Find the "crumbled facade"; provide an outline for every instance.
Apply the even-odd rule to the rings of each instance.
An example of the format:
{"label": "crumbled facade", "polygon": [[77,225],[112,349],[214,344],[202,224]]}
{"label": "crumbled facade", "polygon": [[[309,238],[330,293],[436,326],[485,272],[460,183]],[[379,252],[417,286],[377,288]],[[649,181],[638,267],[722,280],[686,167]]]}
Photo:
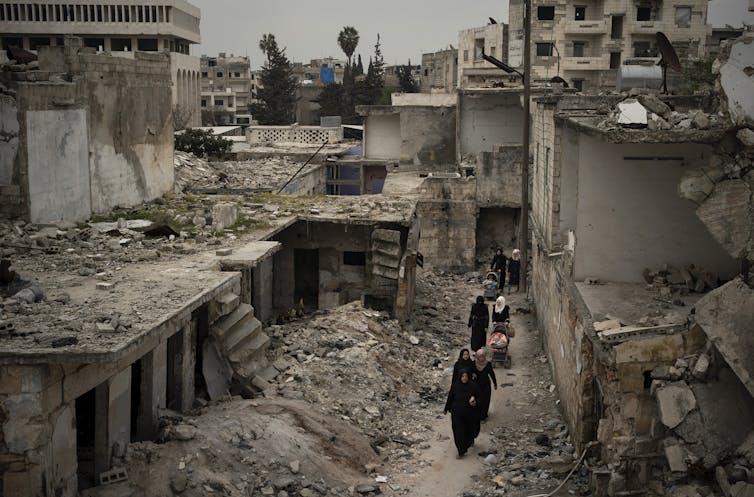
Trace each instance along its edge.
{"label": "crumbled facade", "polygon": [[437,92],[440,93],[452,93],[457,86],[458,80],[458,49],[451,48],[432,53],[428,53],[422,54],[421,75],[419,79],[421,93],[427,93]]}
{"label": "crumbled facade", "polygon": [[173,189],[173,135],[170,63],[168,55],[137,52],[133,58],[122,58],[93,52],[76,44],[80,39],[70,38],[68,47],[39,47],[39,69],[9,71],[7,65],[0,75],[4,85],[0,108],[3,130],[13,139],[3,142],[0,166],[0,181],[4,194],[0,204],[5,217],[21,217],[36,223],[86,220],[94,213],[105,213],[115,206],[131,206],[158,197]]}
{"label": "crumbled facade", "polygon": [[509,75],[483,58],[483,54],[496,58],[505,60],[508,52],[508,25],[495,23],[480,27],[460,31],[458,42],[458,87],[463,88],[492,86],[498,83],[510,81]]}
{"label": "crumbled facade", "polygon": [[[587,2],[534,0],[532,4],[532,22],[531,55],[533,80],[549,80],[556,76],[562,77],[572,86],[582,91],[595,93],[603,89],[615,88],[618,68],[626,59],[644,59],[657,61],[659,54],[655,39],[655,32],[663,32],[671,42],[682,61],[702,58],[706,53],[706,43],[711,29],[707,24],[707,0],[698,0],[682,3],[659,0],[636,1],[618,0]],[[510,5],[510,36],[508,61],[513,67],[523,68],[523,1],[513,0]]]}

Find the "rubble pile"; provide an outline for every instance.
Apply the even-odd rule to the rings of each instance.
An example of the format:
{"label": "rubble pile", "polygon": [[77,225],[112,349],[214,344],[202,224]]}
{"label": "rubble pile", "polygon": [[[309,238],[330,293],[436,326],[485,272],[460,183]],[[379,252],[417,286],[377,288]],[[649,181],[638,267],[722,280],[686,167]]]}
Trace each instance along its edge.
{"label": "rubble pile", "polygon": [[716,288],[719,286],[717,279],[711,272],[703,268],[699,268],[692,264],[681,267],[677,267],[665,264],[663,267],[655,269],[645,268],[642,275],[647,285],[647,290],[657,290],[661,298],[670,298],[675,294],[685,295],[691,292],[699,293],[703,293]]}
{"label": "rubble pile", "polygon": [[[228,191],[252,193],[259,191],[272,191],[276,192],[300,169],[303,163],[285,156],[241,161],[228,161],[210,162],[196,157],[189,153],[176,151],[174,156],[175,172],[175,192]],[[304,175],[322,166],[315,164],[309,164],[297,174]]]}
{"label": "rubble pile", "polygon": [[643,89],[635,89],[613,109],[607,111],[608,117],[599,123],[598,127],[604,129],[614,129],[622,127],[639,128],[645,128],[651,131],[687,130],[706,130],[720,128],[724,125],[724,120],[719,114],[710,114],[698,109],[681,112],[674,110],[655,94]]}

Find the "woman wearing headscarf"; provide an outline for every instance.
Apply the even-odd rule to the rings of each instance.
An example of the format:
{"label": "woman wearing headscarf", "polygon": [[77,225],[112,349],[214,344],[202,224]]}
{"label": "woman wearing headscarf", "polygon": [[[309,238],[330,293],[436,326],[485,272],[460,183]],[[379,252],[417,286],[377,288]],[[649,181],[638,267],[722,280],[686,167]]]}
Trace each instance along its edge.
{"label": "woman wearing headscarf", "polygon": [[479,420],[485,420],[488,416],[488,411],[491,398],[491,383],[497,391],[497,383],[495,374],[491,363],[487,360],[485,348],[480,348],[476,353],[474,369],[472,370],[476,377],[475,381],[479,387],[479,396],[478,400],[479,410]]}
{"label": "woman wearing headscarf", "polygon": [[451,386],[457,381],[461,370],[471,371],[474,365],[474,361],[470,358],[470,350],[465,348],[460,351],[458,359],[454,365],[453,374],[451,384]]}
{"label": "woman wearing headscarf", "polygon": [[471,341],[470,339],[471,350],[477,350],[485,346],[487,336],[486,336],[489,323],[489,312],[488,307],[485,303],[483,296],[478,296],[475,303],[472,306],[467,326],[471,328]]}
{"label": "woman wearing headscarf", "polygon": [[509,277],[508,280],[508,294],[510,294],[512,285],[515,285],[518,293],[519,289],[520,272],[521,264],[521,255],[519,249],[514,249],[512,253],[511,258],[508,264]]}
{"label": "woman wearing headscarf", "polygon": [[504,323],[509,320],[509,307],[506,303],[504,296],[499,296],[496,301],[493,308],[492,317],[493,328],[496,323]]}
{"label": "woman wearing headscarf", "polygon": [[455,445],[458,451],[459,458],[463,456],[474,442],[475,437],[478,433],[478,421],[477,406],[479,394],[479,387],[471,380],[469,371],[464,369],[460,371],[458,380],[451,387],[444,409],[444,413],[451,412],[452,429]]}

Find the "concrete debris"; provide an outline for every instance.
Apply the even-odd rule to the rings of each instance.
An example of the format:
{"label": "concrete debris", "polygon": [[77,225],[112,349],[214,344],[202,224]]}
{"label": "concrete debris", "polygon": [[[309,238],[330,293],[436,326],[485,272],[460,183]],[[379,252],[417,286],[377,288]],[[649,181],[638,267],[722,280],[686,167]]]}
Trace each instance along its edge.
{"label": "concrete debris", "polygon": [[629,126],[647,126],[647,109],[635,99],[627,99],[618,104],[618,124]]}
{"label": "concrete debris", "polygon": [[751,76],[751,69],[754,65],[754,50],[751,49],[752,45],[751,35],[747,35],[730,43],[730,49],[727,58],[720,67],[720,85],[723,105],[726,106],[733,124],[744,125],[754,123],[754,101],[751,97],[754,93],[754,80]]}
{"label": "concrete debris", "polygon": [[692,411],[696,406],[696,400],[692,391],[685,382],[681,381],[668,384],[659,388],[655,393],[662,423],[669,428],[674,428],[682,422],[688,413]]}
{"label": "concrete debris", "polygon": [[718,243],[722,245],[731,256],[738,258],[751,256],[754,252],[754,224],[750,222],[751,218],[751,210],[752,187],[745,181],[738,179],[731,179],[716,184],[712,193],[697,210],[697,215]]}
{"label": "concrete debris", "polygon": [[644,94],[637,97],[638,102],[650,111],[659,117],[664,119],[668,117],[671,111],[670,107],[655,94]]}
{"label": "concrete debris", "polygon": [[664,452],[671,471],[675,473],[683,473],[687,472],[689,468],[686,462],[687,456],[686,452],[681,445],[674,444],[670,444],[665,447]]}
{"label": "concrete debris", "polygon": [[738,130],[736,135],[741,144],[748,148],[754,148],[754,130],[747,128],[743,128]]}

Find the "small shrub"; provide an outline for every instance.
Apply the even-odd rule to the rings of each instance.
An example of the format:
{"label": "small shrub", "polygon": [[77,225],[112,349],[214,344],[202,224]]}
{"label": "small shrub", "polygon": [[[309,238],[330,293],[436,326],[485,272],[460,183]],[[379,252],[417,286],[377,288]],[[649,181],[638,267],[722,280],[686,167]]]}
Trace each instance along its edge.
{"label": "small shrub", "polygon": [[210,130],[188,129],[183,132],[175,135],[175,149],[186,152],[190,152],[198,157],[219,157],[229,152],[232,144],[230,140],[212,134]]}

